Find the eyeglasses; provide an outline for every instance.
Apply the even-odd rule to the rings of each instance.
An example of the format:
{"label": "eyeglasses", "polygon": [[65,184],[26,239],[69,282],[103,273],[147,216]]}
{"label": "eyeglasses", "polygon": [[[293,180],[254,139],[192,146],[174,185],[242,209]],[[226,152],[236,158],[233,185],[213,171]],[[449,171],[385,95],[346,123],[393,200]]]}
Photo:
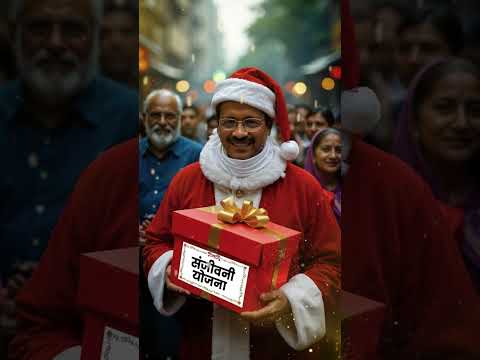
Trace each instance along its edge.
{"label": "eyeglasses", "polygon": [[163,117],[167,122],[175,122],[173,121],[177,120],[178,114],[174,112],[166,112],[154,111],[146,114],[153,120],[160,121],[162,120]]}
{"label": "eyeglasses", "polygon": [[219,126],[226,130],[233,130],[237,128],[237,124],[241,124],[246,131],[255,131],[261,128],[265,123],[264,119],[256,118],[246,118],[242,120],[238,120],[234,118],[219,118]]}

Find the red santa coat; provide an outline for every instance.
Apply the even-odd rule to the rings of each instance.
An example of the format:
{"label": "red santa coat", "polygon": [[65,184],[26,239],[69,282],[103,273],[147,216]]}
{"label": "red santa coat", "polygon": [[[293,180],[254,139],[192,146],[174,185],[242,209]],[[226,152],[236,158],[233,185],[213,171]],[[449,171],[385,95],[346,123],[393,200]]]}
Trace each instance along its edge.
{"label": "red santa coat", "polygon": [[[288,164],[285,177],[262,189],[260,205],[268,211],[271,221],[302,232],[306,241],[301,241],[299,250],[293,258],[289,277],[302,272],[313,280],[322,293],[326,311],[332,311],[336,290],[340,285],[340,233],[334,216],[319,184],[311,175],[294,165]],[[145,270],[147,274],[156,260],[166,252],[173,249],[173,238],[171,232],[171,212],[177,210],[215,205],[214,186],[203,174],[197,162],[185,168],[173,179],[163,200],[160,208],[147,231],[147,243],[144,249]],[[212,304],[203,300],[189,299],[177,315],[184,325],[181,359],[211,359]],[[301,353],[290,348],[280,336],[275,328],[268,329],[251,326],[251,359],[267,359],[318,358],[319,354],[306,351]]]}
{"label": "red santa coat", "polygon": [[138,246],[138,140],[134,139],[130,141],[114,147],[102,155],[86,169],[80,178],[54,231],[37,270],[17,299],[18,317],[18,328],[17,333],[10,347],[9,358],[17,360],[50,360],[56,355],[73,346],[81,344],[82,334],[82,322],[80,310],[76,304],[79,274],[79,259],[81,253]]}
{"label": "red santa coat", "polygon": [[381,336],[379,354],[370,354],[367,359],[411,359],[417,356],[432,356],[436,359],[451,359],[460,354],[462,359],[480,359],[480,298],[474,293],[456,244],[452,238],[449,226],[429,189],[411,169],[399,160],[360,141],[354,140],[348,161],[350,166],[344,179],[341,223],[342,233],[342,288],[346,290],[387,304],[386,318]]}

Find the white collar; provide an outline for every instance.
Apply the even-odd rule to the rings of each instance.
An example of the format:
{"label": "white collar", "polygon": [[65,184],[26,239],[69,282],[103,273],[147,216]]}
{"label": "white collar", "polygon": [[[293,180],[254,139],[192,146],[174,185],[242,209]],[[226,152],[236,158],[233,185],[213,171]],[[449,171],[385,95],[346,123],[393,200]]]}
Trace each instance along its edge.
{"label": "white collar", "polygon": [[265,145],[261,152],[252,158],[245,160],[240,160],[229,158],[225,153],[218,134],[214,132],[205,145],[200,154],[200,166],[204,176],[215,184],[222,186],[235,191],[240,189],[249,191],[261,189],[277,181],[280,177],[284,177],[287,164],[285,160],[280,156],[280,149],[269,136]]}

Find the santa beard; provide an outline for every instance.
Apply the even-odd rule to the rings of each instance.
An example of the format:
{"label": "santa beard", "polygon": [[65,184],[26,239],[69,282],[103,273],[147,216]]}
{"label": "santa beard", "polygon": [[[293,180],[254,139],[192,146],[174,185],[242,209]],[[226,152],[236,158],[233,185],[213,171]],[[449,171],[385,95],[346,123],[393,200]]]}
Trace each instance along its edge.
{"label": "santa beard", "polygon": [[178,121],[176,128],[169,127],[166,131],[161,129],[161,127],[157,124],[151,127],[146,121],[145,124],[145,131],[151,145],[155,147],[157,150],[162,151],[166,149],[177,140],[180,135],[181,130],[180,121]]}
{"label": "santa beard", "polygon": [[[43,47],[30,58],[26,58],[24,55],[21,42],[21,31],[17,31],[16,38],[15,55],[20,77],[30,91],[48,105],[55,105],[60,104],[73,97],[81,90],[87,86],[97,73],[98,66],[99,46],[98,37],[94,35],[92,47],[87,61],[82,62],[74,52],[67,50],[63,52],[60,56],[56,56]],[[53,60],[72,69],[65,71],[48,71],[43,64]]]}

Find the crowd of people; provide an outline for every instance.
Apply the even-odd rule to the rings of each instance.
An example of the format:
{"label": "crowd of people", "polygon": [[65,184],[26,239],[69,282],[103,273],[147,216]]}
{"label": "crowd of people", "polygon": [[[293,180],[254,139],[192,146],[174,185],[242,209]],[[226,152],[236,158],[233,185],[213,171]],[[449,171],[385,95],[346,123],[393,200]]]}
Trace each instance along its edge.
{"label": "crowd of people", "polygon": [[375,90],[381,105],[381,118],[375,129],[365,137],[369,143],[403,160],[429,185],[442,208],[461,249],[466,264],[477,288],[479,288],[480,254],[478,250],[480,223],[478,217],[480,206],[478,199],[478,163],[480,152],[480,130],[477,110],[480,92],[478,52],[471,40],[476,28],[473,14],[466,14],[458,4],[446,2],[438,6],[420,6],[407,7],[398,2],[381,1],[360,9],[353,13],[360,56],[360,83]]}

